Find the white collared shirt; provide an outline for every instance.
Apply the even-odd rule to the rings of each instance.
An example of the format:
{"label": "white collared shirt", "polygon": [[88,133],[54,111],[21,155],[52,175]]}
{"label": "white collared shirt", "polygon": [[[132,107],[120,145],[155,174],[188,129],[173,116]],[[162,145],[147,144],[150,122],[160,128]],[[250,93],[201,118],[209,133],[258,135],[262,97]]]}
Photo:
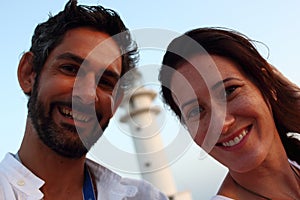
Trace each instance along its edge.
{"label": "white collared shirt", "polygon": [[[96,186],[98,195],[97,200],[102,200],[167,200],[168,198],[149,183],[143,180],[138,180],[126,178],[123,178],[115,173],[104,167],[88,159],[87,158],[86,163],[95,178]],[[36,176],[9,153],[8,152],[0,164],[0,200],[39,200],[43,198],[43,194],[40,189],[45,182]]]}

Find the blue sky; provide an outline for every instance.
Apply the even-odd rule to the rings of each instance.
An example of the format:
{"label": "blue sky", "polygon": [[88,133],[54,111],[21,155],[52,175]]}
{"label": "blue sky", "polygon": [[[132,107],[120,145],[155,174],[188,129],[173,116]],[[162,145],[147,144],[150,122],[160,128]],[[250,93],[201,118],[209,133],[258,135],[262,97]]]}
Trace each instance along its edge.
{"label": "blue sky", "polygon": [[[79,0],[79,4],[99,4],[117,11],[130,29],[139,30],[146,28],[165,30],[176,35],[197,27],[218,26],[235,29],[258,41],[262,42],[268,47],[269,51],[262,45],[257,45],[263,56],[296,84],[300,85],[300,69],[299,65],[300,25],[298,20],[300,16],[299,10],[300,2],[296,0],[280,1],[282,0],[248,1],[232,0],[228,1],[222,0],[205,1],[201,0],[189,0],[181,1],[177,0],[151,1],[131,0],[125,1],[101,0]],[[2,138],[0,142],[0,160],[8,152],[17,152],[23,135],[26,115],[26,106],[27,100],[19,88],[16,73],[18,64],[21,54],[29,49],[31,37],[34,29],[38,23],[47,19],[49,12],[56,13],[63,8],[66,1],[36,0],[29,0],[25,1],[3,1],[1,5],[0,20],[1,27],[0,32],[0,40],[2,49],[0,54],[2,70],[1,76],[1,116]],[[182,153],[172,160],[171,168],[179,191],[188,190],[192,192],[194,199],[203,199],[208,198],[215,193],[226,171],[227,170],[209,158],[199,159],[200,151],[193,143]],[[141,58],[140,67],[151,65],[159,66],[163,50],[154,48],[141,49]],[[166,112],[162,112],[165,127],[162,131],[164,142],[171,145],[174,137],[169,134],[175,132],[172,127],[178,127],[176,120]],[[130,142],[123,140],[120,132],[111,127],[107,130],[113,133],[106,136],[109,141],[125,151],[133,151]],[[153,77],[147,77],[147,71],[143,79],[153,81]],[[158,97],[154,103],[161,105]],[[153,38],[159,40],[163,43],[167,42],[160,38]],[[120,172],[128,176],[139,176]],[[117,117],[113,124],[118,122]],[[176,125],[167,125],[172,123]]]}

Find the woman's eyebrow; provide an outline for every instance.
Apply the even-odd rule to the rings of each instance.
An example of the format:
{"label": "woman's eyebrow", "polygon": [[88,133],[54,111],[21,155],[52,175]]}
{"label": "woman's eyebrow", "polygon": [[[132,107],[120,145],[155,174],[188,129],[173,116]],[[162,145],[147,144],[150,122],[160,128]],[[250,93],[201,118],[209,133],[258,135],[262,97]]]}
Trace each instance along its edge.
{"label": "woman's eyebrow", "polygon": [[185,109],[183,108],[189,105],[190,104],[191,104],[195,102],[199,102],[198,101],[197,99],[194,99],[190,100],[186,102],[183,104],[182,103],[181,110]]}
{"label": "woman's eyebrow", "polygon": [[237,80],[242,81],[239,79],[234,77],[231,77],[227,78],[223,80],[218,82],[210,88],[213,90],[215,90],[216,89],[225,83],[232,80]]}
{"label": "woman's eyebrow", "polygon": [[[212,86],[212,90],[215,90],[216,89],[225,83],[232,80],[237,80],[242,81],[239,79],[234,77],[230,77],[228,78],[227,78],[223,80],[218,82],[214,85]],[[182,104],[181,108],[183,111],[184,107],[185,107],[189,105],[190,104],[195,103],[193,102],[198,102],[198,99],[192,99],[188,101],[183,104]]]}

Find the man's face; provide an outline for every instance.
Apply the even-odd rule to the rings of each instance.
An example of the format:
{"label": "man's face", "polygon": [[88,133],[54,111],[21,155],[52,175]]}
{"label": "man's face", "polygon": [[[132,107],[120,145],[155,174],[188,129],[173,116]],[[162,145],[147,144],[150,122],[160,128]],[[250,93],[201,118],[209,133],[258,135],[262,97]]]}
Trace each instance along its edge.
{"label": "man's face", "polygon": [[49,55],[38,78],[29,101],[29,115],[40,138],[47,146],[59,154],[66,157],[77,158],[85,155],[102,134],[112,116],[115,105],[113,105],[114,92],[120,77],[122,64],[121,56],[119,48],[113,39],[109,39],[109,35],[89,28],[77,28],[68,31],[63,40]]}

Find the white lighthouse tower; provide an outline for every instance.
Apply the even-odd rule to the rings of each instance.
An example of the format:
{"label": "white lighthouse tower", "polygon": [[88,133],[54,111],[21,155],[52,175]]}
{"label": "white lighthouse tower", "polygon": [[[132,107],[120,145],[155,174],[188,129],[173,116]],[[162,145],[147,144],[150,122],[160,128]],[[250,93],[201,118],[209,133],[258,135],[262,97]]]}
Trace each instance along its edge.
{"label": "white lighthouse tower", "polygon": [[157,116],[160,112],[160,108],[156,106],[153,106],[153,101],[156,97],[156,93],[154,90],[148,89],[142,86],[135,86],[125,97],[122,106],[127,111],[125,115],[120,118],[120,121],[129,125],[135,148],[138,162],[142,177],[144,179],[150,182],[163,192],[172,200],[192,200],[191,196],[189,192],[177,192],[176,186],[173,177],[172,173],[168,165],[168,160],[164,152],[164,147],[159,128],[157,124]]}

